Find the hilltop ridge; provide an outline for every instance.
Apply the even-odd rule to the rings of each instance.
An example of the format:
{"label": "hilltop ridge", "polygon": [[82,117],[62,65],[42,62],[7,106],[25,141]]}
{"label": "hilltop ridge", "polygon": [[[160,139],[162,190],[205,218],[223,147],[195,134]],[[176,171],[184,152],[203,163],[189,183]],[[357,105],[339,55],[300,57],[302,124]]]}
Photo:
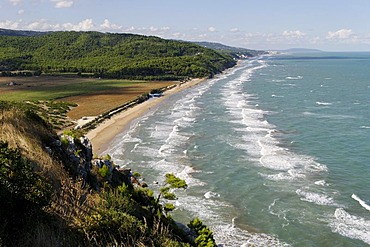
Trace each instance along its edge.
{"label": "hilltop ridge", "polygon": [[91,76],[99,77],[132,79],[159,80],[178,80],[190,77],[194,78],[209,77],[235,65],[235,61],[231,56],[187,42],[162,39],[157,37],[132,34],[64,31],[41,33],[29,31],[23,31],[1,30],[0,35],[0,70],[4,76],[14,71],[36,71],[44,73],[87,73]]}
{"label": "hilltop ridge", "polygon": [[237,47],[228,46],[220,43],[212,42],[207,42],[203,41],[201,42],[192,42],[194,43],[201,46],[225,53],[235,58],[236,59],[244,59],[257,56],[263,55],[268,53],[268,52],[260,50],[255,50]]}

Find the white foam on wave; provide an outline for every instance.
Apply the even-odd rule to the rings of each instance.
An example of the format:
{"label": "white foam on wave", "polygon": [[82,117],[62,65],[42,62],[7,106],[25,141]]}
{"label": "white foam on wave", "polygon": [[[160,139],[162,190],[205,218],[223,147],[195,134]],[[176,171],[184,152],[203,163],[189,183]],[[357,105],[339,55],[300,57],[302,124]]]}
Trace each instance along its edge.
{"label": "white foam on wave", "polygon": [[282,85],[287,86],[295,87],[297,85],[293,83],[287,83]]}
{"label": "white foam on wave", "polygon": [[206,194],[205,192],[204,197],[208,199],[213,198],[219,198],[220,196],[220,194],[210,191],[206,192]]}
{"label": "white foam on wave", "polygon": [[316,103],[317,105],[328,106],[332,105],[332,103],[327,102],[323,102],[317,101]]}
{"label": "white foam on wave", "polygon": [[[251,104],[253,100],[258,98],[257,95],[252,95],[244,92],[243,86],[246,82],[239,78],[225,84],[221,92],[223,96],[224,103],[231,117],[230,122],[242,125],[243,127],[236,125],[234,129],[242,134],[239,142],[230,143],[233,147],[245,150],[252,159],[257,159],[262,166],[274,170],[283,171],[282,173],[274,174],[264,174],[265,177],[272,180],[288,180],[300,178],[304,178],[307,173],[315,173],[325,171],[327,167],[316,162],[311,158],[303,155],[299,155],[291,152],[286,148],[282,148],[279,141],[273,136],[277,132],[275,126],[271,124],[265,119],[265,115],[271,114],[271,112],[264,111],[255,107],[255,104]],[[250,77],[255,69],[264,67],[266,65],[262,65],[252,69],[248,67],[241,77]]]}
{"label": "white foam on wave", "polygon": [[219,200],[214,200],[214,197],[206,198],[202,198],[190,196],[185,197],[180,197],[176,202],[176,207],[179,209],[185,209],[190,211],[192,215],[197,215],[200,219],[204,220],[211,229],[214,235],[216,242],[221,246],[227,247],[240,246],[290,246],[281,242],[275,237],[270,235],[259,233],[251,233],[238,227],[235,223],[235,218],[230,219],[230,223],[225,222],[225,215],[221,212],[229,212],[227,208],[231,206],[226,203]]}
{"label": "white foam on wave", "polygon": [[[151,145],[137,145],[133,151],[145,157],[141,163],[146,169],[155,171],[159,183],[163,183],[165,173],[172,173],[186,181],[190,188],[194,186],[205,186],[206,183],[198,179],[194,178],[193,173],[202,171],[196,170],[192,167],[185,151],[189,148],[189,140],[192,134],[186,132],[186,127],[190,126],[198,120],[197,110],[202,106],[198,104],[197,97],[205,93],[217,81],[227,77],[226,75],[222,75],[210,81],[188,90],[186,95],[175,103],[171,113],[167,114],[164,112],[159,114],[166,114],[165,117],[150,126],[145,131],[149,133],[144,140]],[[191,215],[196,215],[207,223],[213,231],[216,241],[224,246],[245,246],[252,244],[255,246],[264,246],[268,245],[279,246],[287,246],[281,245],[277,238],[263,234],[250,233],[235,226],[235,224],[228,224],[230,216],[228,212],[232,211],[229,204],[218,199],[221,195],[212,191],[204,191],[204,197],[186,195],[191,189],[184,191],[178,191],[179,199],[175,202],[177,210],[184,210]],[[232,97],[243,99],[244,95],[240,94]],[[241,78],[242,80],[250,78],[250,74],[244,74],[245,78]],[[238,106],[244,108],[245,106],[242,100]],[[243,121],[243,117],[239,114],[239,122]],[[257,112],[253,115],[261,115],[261,112]],[[204,171],[204,173],[214,173],[211,171]],[[257,131],[258,125],[255,129],[250,131]],[[198,148],[194,145],[194,149]]]}
{"label": "white foam on wave", "polygon": [[285,96],[278,95],[272,94],[271,97],[278,98],[284,98]]}
{"label": "white foam on wave", "polygon": [[273,174],[257,173],[261,176],[269,180],[274,181],[291,180],[293,180],[297,178],[293,176],[292,176],[288,173],[284,172],[280,172],[282,173]]}
{"label": "white foam on wave", "polygon": [[138,147],[140,144],[138,143],[136,143],[133,148],[130,152],[135,152]]}
{"label": "white foam on wave", "polygon": [[196,103],[196,99],[198,98],[208,90],[210,86],[208,85],[195,89],[191,91],[186,95],[175,103],[170,115],[166,117],[166,122],[162,123],[158,123],[155,130],[151,133],[151,137],[156,138],[160,143],[162,140],[166,140],[161,146],[158,151],[159,155],[163,157],[171,156],[175,153],[181,153],[186,155],[186,152],[183,151],[186,150],[186,144],[191,136],[192,135],[181,130],[185,129],[183,128],[191,127],[197,120],[198,115],[197,111],[199,108]]}
{"label": "white foam on wave", "polygon": [[116,139],[117,139],[115,145],[111,148],[115,150],[115,149],[119,148],[125,144],[122,143],[137,142],[141,142],[141,139],[140,139],[136,137],[132,137],[136,135],[134,134],[138,127],[140,127],[140,124],[148,119],[150,113],[146,115],[131,123],[131,124],[128,130],[118,135]]}
{"label": "white foam on wave", "polygon": [[317,113],[309,112],[306,111],[302,113],[303,115],[308,116],[314,116],[319,115]]}
{"label": "white foam on wave", "polygon": [[303,79],[303,76],[287,76],[286,79],[291,80],[298,80]]}
{"label": "white foam on wave", "polygon": [[283,79],[272,79],[271,82],[284,82],[287,80]]}
{"label": "white foam on wave", "polygon": [[360,205],[367,210],[370,211],[370,206],[364,201],[356,195],[354,194],[353,193],[351,197],[358,202],[359,202]]}
{"label": "white foam on wave", "polygon": [[297,195],[301,196],[301,200],[310,202],[314,203],[318,205],[325,205],[338,206],[335,202],[333,198],[330,197],[326,194],[312,192],[305,190],[299,189],[295,191]]}
{"label": "white foam on wave", "polygon": [[315,181],[314,184],[321,186],[329,186],[328,182],[327,184],[325,180],[317,180],[319,181]]}
{"label": "white foam on wave", "polygon": [[163,181],[166,173],[172,173],[176,176],[186,181],[186,183],[190,186],[203,186],[207,184],[205,183],[200,180],[193,177],[192,174],[193,173],[199,172],[192,167],[188,165],[181,163],[177,163],[175,164],[171,161],[169,161],[165,159],[160,159],[162,160],[149,162],[150,167],[155,170],[160,171],[161,175],[158,177],[161,177]]}
{"label": "white foam on wave", "polygon": [[370,245],[370,221],[363,218],[352,215],[347,212],[342,208],[336,208],[334,215],[334,219],[329,224],[333,232],[335,232],[347,237],[360,240]]}
{"label": "white foam on wave", "polygon": [[275,207],[277,202],[281,200],[279,198],[275,198],[272,203],[268,206],[268,210],[270,214],[276,216],[281,219],[284,219],[285,223],[282,223],[282,227],[287,227],[290,223],[290,222],[287,218],[287,209],[281,210],[282,209],[277,209],[276,211]]}
{"label": "white foam on wave", "polygon": [[219,243],[219,246],[228,247],[233,247],[237,246],[244,247],[251,246],[260,247],[271,246],[282,247],[286,247],[290,246],[289,244],[279,241],[277,237],[261,233],[251,233],[247,231],[234,226],[233,224],[221,224],[211,227],[211,229],[214,233],[215,242]]}

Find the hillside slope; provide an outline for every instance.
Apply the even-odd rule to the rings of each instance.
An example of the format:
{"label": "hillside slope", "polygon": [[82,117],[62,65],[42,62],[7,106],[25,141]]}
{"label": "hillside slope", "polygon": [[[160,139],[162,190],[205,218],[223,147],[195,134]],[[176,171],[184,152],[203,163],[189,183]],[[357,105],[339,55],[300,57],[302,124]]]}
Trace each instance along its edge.
{"label": "hillside slope", "polygon": [[210,77],[236,64],[231,56],[187,42],[167,40],[156,37],[128,34],[117,34],[93,32],[79,32],[69,31],[67,32],[54,32],[28,36],[8,36],[9,32],[0,32],[0,71],[11,71],[28,70],[41,72],[56,72],[91,73],[98,77],[141,79],[180,79],[188,77]]}
{"label": "hillside slope", "polygon": [[235,58],[236,59],[243,59],[257,56],[267,54],[267,52],[266,51],[258,50],[253,50],[244,48],[234,47],[229,46],[218,43],[212,42],[192,42],[203,47],[209,48],[219,52],[227,54]]}
{"label": "hillside slope", "polygon": [[[128,169],[118,169],[109,157],[99,158],[93,157],[89,141],[77,132],[66,133],[60,139],[40,117],[24,104],[4,102],[0,102],[0,241],[0,246],[149,246],[195,246],[204,241],[209,242],[209,246],[215,246],[211,232],[197,220],[188,226],[195,231],[190,234],[179,228],[168,212],[175,208],[171,203],[164,204],[160,194],[156,199],[153,192]],[[169,188],[186,188],[186,183],[177,178],[172,174],[166,177],[166,186],[162,198],[169,196],[176,198]],[[173,184],[180,182],[181,186]],[[206,233],[207,237],[201,236]]]}

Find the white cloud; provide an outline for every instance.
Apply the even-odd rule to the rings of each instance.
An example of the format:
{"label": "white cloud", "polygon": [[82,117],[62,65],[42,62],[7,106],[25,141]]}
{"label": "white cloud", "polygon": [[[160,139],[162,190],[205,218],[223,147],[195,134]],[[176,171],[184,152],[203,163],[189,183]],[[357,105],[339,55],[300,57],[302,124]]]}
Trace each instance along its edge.
{"label": "white cloud", "polygon": [[22,0],[9,0],[10,3],[15,6],[22,3]]}
{"label": "white cloud", "polygon": [[285,30],[282,35],[285,37],[290,38],[301,38],[306,36],[306,34],[305,33],[298,30],[293,31],[287,30]]}
{"label": "white cloud", "polygon": [[124,31],[129,32],[133,32],[137,29],[133,26],[130,27],[125,29],[124,30]]}
{"label": "white cloud", "polygon": [[16,21],[4,20],[6,21],[1,21],[0,24],[0,28],[9,29],[19,29],[21,25],[22,20]]}
{"label": "white cloud", "polygon": [[340,29],[340,30],[332,32],[328,32],[327,39],[337,39],[341,40],[348,39],[352,37],[353,37],[353,33],[351,29]]}
{"label": "white cloud", "polygon": [[27,27],[28,30],[54,30],[53,26],[47,23],[47,20],[43,19],[36,21],[28,24]]}
{"label": "white cloud", "polygon": [[317,36],[312,38],[311,37],[310,42],[312,44],[319,44],[321,42],[321,38]]}
{"label": "white cloud", "polygon": [[65,23],[61,25],[65,30],[83,31],[91,31],[96,29],[96,28],[95,24],[94,24],[92,19],[86,19],[76,24],[69,23]]}
{"label": "white cloud", "polygon": [[214,27],[209,27],[208,30],[210,32],[215,32],[216,30],[216,28]]}
{"label": "white cloud", "polygon": [[152,26],[148,29],[152,32],[154,32],[158,31],[158,28]]}
{"label": "white cloud", "polygon": [[100,28],[102,31],[105,30],[110,31],[117,30],[121,30],[122,28],[122,26],[115,24],[112,23],[107,19],[106,18],[100,26]]}
{"label": "white cloud", "polygon": [[[359,45],[365,46],[370,44],[370,34],[358,35],[354,33],[351,29],[342,29],[325,33],[320,36],[298,30],[286,30],[278,33],[256,32],[247,33],[235,28],[219,31],[214,27],[210,27],[206,29],[196,28],[182,29],[173,29],[167,26],[148,26],[144,27],[132,26],[125,26],[118,23],[114,23],[107,19],[95,23],[91,17],[77,22],[56,23],[46,19],[35,20],[30,22],[21,19],[5,20],[0,20],[0,28],[23,30],[48,31],[75,30],[73,31],[93,31],[127,33],[135,33],[145,35],[152,35],[164,38],[172,39],[193,40],[204,40],[221,42],[227,45],[257,49],[283,49],[291,47],[325,48],[333,49],[344,44]],[[18,14],[24,14],[24,8],[19,8]],[[43,0],[46,1],[63,2],[55,0]],[[34,1],[42,1],[40,0],[31,0]]]}
{"label": "white cloud", "polygon": [[207,34],[200,34],[197,36],[201,39],[207,38]]}
{"label": "white cloud", "polygon": [[184,34],[180,32],[176,32],[172,34],[172,38],[173,37],[176,39],[185,39],[186,38],[186,34]]}
{"label": "white cloud", "polygon": [[24,9],[20,9],[19,11],[18,9],[18,14],[21,15],[26,11]]}
{"label": "white cloud", "polygon": [[68,8],[73,6],[74,2],[75,1],[67,0],[50,0],[50,1],[55,3],[54,7],[57,8]]}

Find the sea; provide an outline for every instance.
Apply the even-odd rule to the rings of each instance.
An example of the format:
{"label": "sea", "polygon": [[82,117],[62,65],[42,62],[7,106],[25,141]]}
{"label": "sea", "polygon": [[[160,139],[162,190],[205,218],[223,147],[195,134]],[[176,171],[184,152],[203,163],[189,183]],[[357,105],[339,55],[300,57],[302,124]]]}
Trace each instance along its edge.
{"label": "sea", "polygon": [[370,53],[320,53],[303,54],[280,54],[263,56],[241,61],[238,65],[213,78],[170,97],[132,123],[130,127],[115,138],[108,150],[116,163],[139,172],[147,184],[157,193],[164,184],[166,173],[172,173],[186,181],[188,185],[187,190],[177,189],[175,193],[178,199],[170,202],[177,207],[172,213],[174,219],[185,224],[196,216],[211,228],[218,246],[370,246]]}

